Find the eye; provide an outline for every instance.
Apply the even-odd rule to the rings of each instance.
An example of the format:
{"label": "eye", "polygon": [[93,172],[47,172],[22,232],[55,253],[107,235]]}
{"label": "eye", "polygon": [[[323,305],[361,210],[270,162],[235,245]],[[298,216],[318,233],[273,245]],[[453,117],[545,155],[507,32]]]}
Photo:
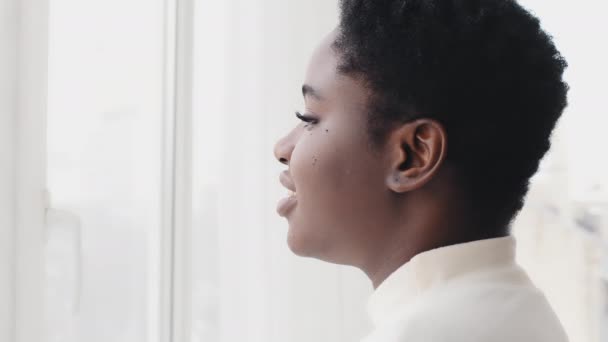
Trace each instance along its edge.
{"label": "eye", "polygon": [[296,117],[302,121],[308,124],[314,124],[318,123],[318,120],[312,117],[305,115],[301,114],[300,112],[296,111]]}

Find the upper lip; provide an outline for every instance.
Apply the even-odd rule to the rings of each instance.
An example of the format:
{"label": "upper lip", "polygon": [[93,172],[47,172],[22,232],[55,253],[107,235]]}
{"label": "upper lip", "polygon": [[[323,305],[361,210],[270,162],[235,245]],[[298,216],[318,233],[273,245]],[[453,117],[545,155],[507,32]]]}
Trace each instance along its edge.
{"label": "upper lip", "polygon": [[288,171],[283,171],[280,175],[279,179],[281,184],[286,188],[291,191],[296,192],[295,186],[293,181],[289,175]]}

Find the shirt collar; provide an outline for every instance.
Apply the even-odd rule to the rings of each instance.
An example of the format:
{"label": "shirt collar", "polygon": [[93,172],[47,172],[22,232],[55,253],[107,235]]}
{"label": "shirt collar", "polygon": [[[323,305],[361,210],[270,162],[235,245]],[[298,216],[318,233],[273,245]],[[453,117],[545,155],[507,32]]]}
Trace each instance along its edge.
{"label": "shirt collar", "polygon": [[410,302],[424,292],[449,280],[468,273],[490,268],[495,268],[515,263],[515,251],[516,243],[515,238],[510,236],[504,237],[480,240],[442,247],[424,252],[415,256],[408,262],[401,266],[391,274],[377,287],[368,300],[368,313],[375,327],[407,306]]}

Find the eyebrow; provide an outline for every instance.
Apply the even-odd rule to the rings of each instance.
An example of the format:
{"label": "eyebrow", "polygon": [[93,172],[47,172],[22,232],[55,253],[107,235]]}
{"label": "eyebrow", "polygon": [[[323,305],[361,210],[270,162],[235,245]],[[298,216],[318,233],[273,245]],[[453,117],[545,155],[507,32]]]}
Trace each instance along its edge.
{"label": "eyebrow", "polygon": [[319,94],[317,90],[315,90],[312,86],[305,84],[302,87],[302,93],[304,97],[310,96],[317,100],[318,101],[322,101],[323,99],[323,97]]}

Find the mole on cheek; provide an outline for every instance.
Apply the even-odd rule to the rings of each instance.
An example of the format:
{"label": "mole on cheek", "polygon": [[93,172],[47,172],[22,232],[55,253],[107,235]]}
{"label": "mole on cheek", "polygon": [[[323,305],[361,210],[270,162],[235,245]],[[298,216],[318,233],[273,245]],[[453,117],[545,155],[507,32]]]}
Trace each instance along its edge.
{"label": "mole on cheek", "polygon": [[315,166],[317,162],[318,159],[315,157],[313,157],[313,166]]}

